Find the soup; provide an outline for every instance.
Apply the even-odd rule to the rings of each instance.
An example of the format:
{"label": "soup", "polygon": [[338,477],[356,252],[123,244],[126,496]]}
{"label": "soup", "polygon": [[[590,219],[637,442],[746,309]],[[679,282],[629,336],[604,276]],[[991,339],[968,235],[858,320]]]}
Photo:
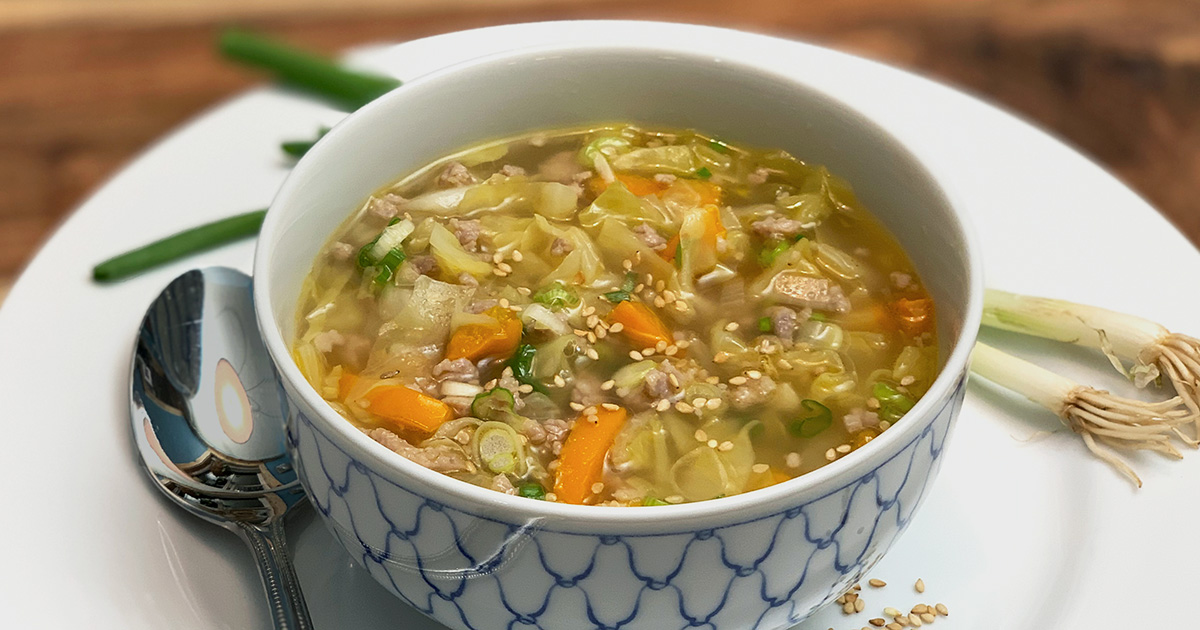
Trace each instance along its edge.
{"label": "soup", "polygon": [[480,145],[438,161],[370,196],[338,229],[316,259],[300,300],[294,358],[308,381],[346,420],[401,457],[469,483],[524,497],[577,504],[639,506],[707,500],[774,485],[823,466],[864,445],[900,420],[931,384],[937,364],[933,303],[896,239],[859,205],[847,183],[782,151],[741,147],[697,132],[612,125],[545,132]]}

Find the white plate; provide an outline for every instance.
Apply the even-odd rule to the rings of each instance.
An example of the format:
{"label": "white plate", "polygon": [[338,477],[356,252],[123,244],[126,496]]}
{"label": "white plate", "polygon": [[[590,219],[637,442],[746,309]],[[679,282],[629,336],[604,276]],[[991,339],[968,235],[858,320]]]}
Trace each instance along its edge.
{"label": "white plate", "polygon": [[[128,432],[126,379],[135,331],[146,306],[169,280],[188,268],[222,263],[249,271],[252,243],[221,249],[111,287],[90,283],[89,265],[115,253],[197,223],[266,204],[287,172],[277,143],[311,135],[319,124],[337,122],[339,113],[280,91],[263,89],[235,98],[165,138],[94,195],[54,235],[20,278],[0,313],[0,422],[4,422],[4,476],[0,540],[0,628],[90,628],[108,630],[266,628],[269,624],[250,556],[234,536],[185,514],[152,490],[135,463]],[[865,588],[866,612],[849,618],[828,609],[800,628],[861,628],[885,606],[906,609],[917,602],[946,602],[952,614],[937,627],[986,629],[1164,627],[1187,620],[1200,582],[1193,526],[1200,514],[1200,455],[1176,463],[1149,456],[1136,461],[1147,487],[1139,492],[1087,453],[1069,433],[1028,441],[1037,431],[1057,427],[1054,418],[974,382],[938,481],[910,529],[873,573],[892,584],[881,590]],[[713,56],[754,54],[784,72],[794,73],[886,123],[936,170],[969,211],[981,236],[990,285],[1035,294],[1048,294],[1150,315],[1177,331],[1198,333],[1200,257],[1190,244],[1144,201],[1087,159],[1044,133],[985,103],[933,82],[856,57],[783,40],[715,29],[708,36]],[[360,571],[310,514],[289,524],[299,571],[317,628],[438,627],[392,598]],[[663,24],[576,22],[499,27],[362,50],[351,58],[358,64],[410,78],[463,59],[520,46],[603,37],[646,41],[684,37],[679,30]],[[1089,353],[993,335],[986,338],[1014,347],[1065,373],[1118,390],[1127,386]],[[912,591],[918,576],[929,586],[924,596]]]}

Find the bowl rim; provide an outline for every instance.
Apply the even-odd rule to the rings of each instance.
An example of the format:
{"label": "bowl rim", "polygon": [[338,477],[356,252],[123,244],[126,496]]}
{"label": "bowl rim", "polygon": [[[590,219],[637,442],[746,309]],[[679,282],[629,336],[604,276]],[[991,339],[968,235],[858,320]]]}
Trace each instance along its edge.
{"label": "bowl rim", "polygon": [[[255,311],[260,332],[282,380],[291,385],[290,390],[317,413],[313,425],[327,428],[353,458],[371,462],[371,469],[389,478],[412,476],[438,493],[437,501],[457,507],[469,504],[488,511],[490,518],[510,518],[517,523],[539,518],[565,522],[634,526],[707,520],[745,512],[747,518],[797,496],[815,495],[841,480],[850,480],[915,439],[935,417],[942,400],[950,396],[967,367],[981,321],[984,284],[981,246],[960,198],[913,149],[878,120],[824,90],[799,78],[750,61],[746,56],[717,57],[698,44],[634,44],[617,40],[610,42],[589,41],[522,47],[473,58],[424,74],[344,117],[298,161],[272,200],[258,238],[253,262]],[[715,499],[646,509],[612,506],[577,505],[525,499],[471,484],[420,466],[375,442],[334,411],[301,374],[274,318],[269,273],[272,247],[298,184],[318,170],[331,147],[368,131],[374,120],[418,92],[438,89],[464,71],[482,66],[499,67],[551,55],[601,56],[607,52],[680,58],[749,72],[810,93],[808,97],[822,99],[843,110],[910,161],[948,206],[966,254],[968,281],[962,327],[953,341],[955,345],[928,391],[906,415],[925,420],[896,424],[865,447],[791,480],[761,489]],[[708,33],[712,27],[669,24],[674,28],[691,28]]]}

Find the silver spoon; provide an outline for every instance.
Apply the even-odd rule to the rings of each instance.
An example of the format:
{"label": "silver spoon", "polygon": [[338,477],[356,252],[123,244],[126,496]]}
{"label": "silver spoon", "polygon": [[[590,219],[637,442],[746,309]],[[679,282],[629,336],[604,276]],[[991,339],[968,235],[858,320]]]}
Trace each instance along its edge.
{"label": "silver spoon", "polygon": [[288,551],[283,530],[284,515],[306,501],[286,447],[286,408],[281,387],[255,323],[250,277],[233,269],[215,267],[187,272],[168,285],[149,308],[140,328],[131,374],[131,417],[134,438],[144,466],[158,489],[193,514],[239,534],[254,552],[276,629],[308,630],[312,625]]}

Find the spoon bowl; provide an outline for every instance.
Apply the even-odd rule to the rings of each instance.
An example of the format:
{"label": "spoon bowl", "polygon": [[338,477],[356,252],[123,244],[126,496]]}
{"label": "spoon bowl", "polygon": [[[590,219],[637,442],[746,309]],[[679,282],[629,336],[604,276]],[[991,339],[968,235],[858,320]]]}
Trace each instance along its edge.
{"label": "spoon bowl", "polygon": [[134,439],[143,464],[155,486],[194,515],[235,532],[247,542],[256,557],[276,628],[302,629],[311,627],[299,584],[289,558],[283,530],[284,516],[306,502],[287,448],[286,404],[276,373],[256,327],[250,277],[233,269],[215,267],[186,272],[170,283],[150,306],[140,328],[131,371],[131,417]]}

